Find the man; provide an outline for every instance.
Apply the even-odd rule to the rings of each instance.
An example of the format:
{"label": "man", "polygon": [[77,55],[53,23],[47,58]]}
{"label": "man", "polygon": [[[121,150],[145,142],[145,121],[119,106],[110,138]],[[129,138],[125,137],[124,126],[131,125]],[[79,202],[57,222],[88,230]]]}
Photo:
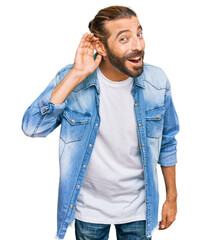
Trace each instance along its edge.
{"label": "man", "polygon": [[60,177],[58,203],[58,221],[57,238],[63,239],[69,225],[75,224],[75,234],[77,240],[85,239],[90,240],[107,240],[111,223],[116,226],[117,239],[121,240],[132,239],[150,239],[153,231],[158,225],[158,204],[159,200],[157,170],[157,162],[161,165],[165,181],[167,195],[162,211],[162,218],[159,224],[159,229],[167,229],[175,219],[177,210],[177,192],[175,180],[176,149],[177,143],[175,136],[179,130],[178,117],[174,107],[169,80],[161,69],[143,62],[145,45],[142,32],[142,28],[134,11],[122,6],[113,6],[100,10],[89,24],[90,33],[84,33],[76,52],[74,64],[70,64],[61,69],[47,87],[26,111],[23,118],[22,127],[25,134],[32,137],[45,137],[61,124],[60,139]]}

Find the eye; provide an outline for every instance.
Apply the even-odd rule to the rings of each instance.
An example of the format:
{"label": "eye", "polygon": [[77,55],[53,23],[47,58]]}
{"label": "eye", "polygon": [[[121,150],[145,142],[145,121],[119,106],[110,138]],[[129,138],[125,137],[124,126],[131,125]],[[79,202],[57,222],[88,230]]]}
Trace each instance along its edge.
{"label": "eye", "polygon": [[143,37],[143,33],[139,33],[138,32],[137,37]]}
{"label": "eye", "polygon": [[124,38],[121,38],[120,41],[122,41],[126,40],[125,36]]}
{"label": "eye", "polygon": [[122,37],[120,40],[120,41],[124,41],[128,39],[127,37]]}

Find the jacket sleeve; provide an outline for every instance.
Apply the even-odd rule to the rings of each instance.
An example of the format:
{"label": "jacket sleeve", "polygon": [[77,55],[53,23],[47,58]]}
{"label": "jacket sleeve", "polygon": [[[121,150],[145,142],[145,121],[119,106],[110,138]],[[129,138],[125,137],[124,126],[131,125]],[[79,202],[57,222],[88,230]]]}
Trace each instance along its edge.
{"label": "jacket sleeve", "polygon": [[167,78],[167,85],[165,97],[165,106],[164,123],[162,137],[161,145],[158,163],[162,166],[168,167],[171,166],[175,165],[177,162],[177,139],[176,141],[175,136],[179,131],[179,120],[174,105],[171,92],[171,88],[169,80]]}
{"label": "jacket sleeve", "polygon": [[25,135],[32,137],[45,137],[50,133],[57,127],[59,126],[61,122],[61,118],[60,116],[62,112],[66,106],[68,101],[66,97],[65,101],[61,104],[54,104],[50,102],[51,97],[53,89],[58,85],[65,76],[70,70],[70,69],[67,64],[67,68],[65,67],[59,71],[46,88],[39,96],[27,109],[24,114],[22,121],[22,131],[23,131]]}

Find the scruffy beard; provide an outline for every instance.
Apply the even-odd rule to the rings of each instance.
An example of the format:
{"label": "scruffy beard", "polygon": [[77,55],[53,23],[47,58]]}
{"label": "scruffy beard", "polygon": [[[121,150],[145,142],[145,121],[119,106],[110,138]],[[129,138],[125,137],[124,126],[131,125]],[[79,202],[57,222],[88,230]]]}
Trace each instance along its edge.
{"label": "scruffy beard", "polygon": [[[120,71],[129,76],[135,78],[141,75],[143,71],[143,67],[144,51],[138,51],[136,50],[134,51],[130,54],[121,58],[115,55],[111,50],[108,45],[109,44],[105,44],[105,45],[107,52],[107,56],[111,64]],[[133,71],[129,70],[126,66],[125,63],[128,58],[138,57],[136,56],[141,56],[142,58],[142,65],[140,66],[133,66]]]}

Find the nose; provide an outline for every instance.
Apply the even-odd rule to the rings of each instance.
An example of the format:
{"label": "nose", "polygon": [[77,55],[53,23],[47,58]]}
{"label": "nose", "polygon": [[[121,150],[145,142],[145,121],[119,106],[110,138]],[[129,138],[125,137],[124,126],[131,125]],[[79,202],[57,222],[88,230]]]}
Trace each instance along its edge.
{"label": "nose", "polygon": [[134,52],[134,50],[138,50],[139,51],[144,50],[144,41],[143,40],[138,38],[139,37],[135,37],[135,39],[134,37],[131,44],[131,48]]}

